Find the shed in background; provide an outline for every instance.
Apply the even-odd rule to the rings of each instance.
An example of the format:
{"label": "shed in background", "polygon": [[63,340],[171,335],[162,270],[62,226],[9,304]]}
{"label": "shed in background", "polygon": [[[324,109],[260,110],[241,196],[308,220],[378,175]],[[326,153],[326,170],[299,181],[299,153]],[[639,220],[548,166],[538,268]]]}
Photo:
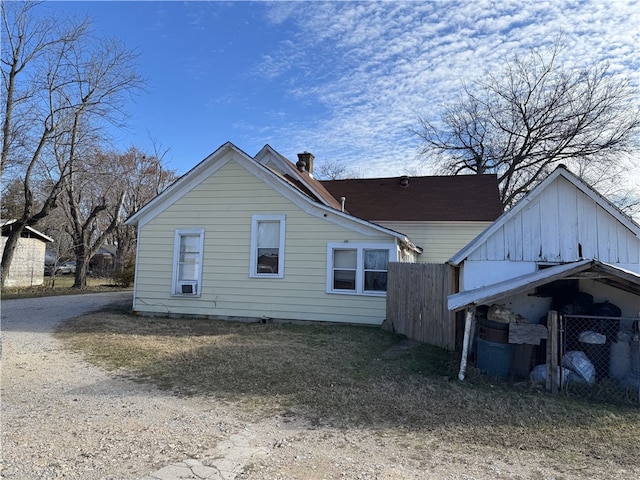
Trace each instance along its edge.
{"label": "shed in background", "polygon": [[[50,237],[30,227],[26,227],[23,232],[22,236],[19,240],[16,248],[5,286],[12,287],[38,286],[44,283],[45,252],[46,248],[46,244],[53,241]],[[3,252],[10,231],[16,220],[0,220],[2,232],[0,239],[0,244]]]}

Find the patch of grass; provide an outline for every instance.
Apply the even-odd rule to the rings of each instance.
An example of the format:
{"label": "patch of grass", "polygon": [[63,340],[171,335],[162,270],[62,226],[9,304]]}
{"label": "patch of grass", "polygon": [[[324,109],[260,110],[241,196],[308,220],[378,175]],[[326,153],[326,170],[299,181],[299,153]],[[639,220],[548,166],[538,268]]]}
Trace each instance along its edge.
{"label": "patch of grass", "polygon": [[199,320],[149,318],[111,313],[99,313],[85,316],[66,323],[58,334],[68,346],[83,353],[88,360],[140,381],[149,382],[180,394],[208,395],[238,404],[247,415],[298,414],[317,424],[329,424],[340,427],[363,426],[384,430],[403,431],[453,444],[480,445],[537,451],[561,465],[565,462],[577,466],[589,458],[606,458],[616,466],[640,468],[640,460],[635,452],[630,453],[629,445],[640,445],[640,409],[582,403],[565,397],[552,397],[532,388],[515,389],[500,383],[458,382],[455,377],[457,364],[450,353],[425,344],[404,350],[397,348],[403,338],[375,328],[322,325],[268,325]]}
{"label": "patch of grass", "polygon": [[113,279],[105,277],[87,277],[87,287],[82,289],[73,288],[74,280],[73,275],[61,275],[54,277],[45,277],[44,284],[39,286],[25,287],[6,287],[2,289],[1,294],[3,299],[11,299],[80,294],[85,293],[99,293],[130,289],[119,285]]}

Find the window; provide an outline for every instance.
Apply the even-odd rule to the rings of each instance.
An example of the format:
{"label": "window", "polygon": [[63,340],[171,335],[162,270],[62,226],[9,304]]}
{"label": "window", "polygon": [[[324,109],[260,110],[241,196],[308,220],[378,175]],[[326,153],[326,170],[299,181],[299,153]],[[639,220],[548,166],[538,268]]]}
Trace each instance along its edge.
{"label": "window", "polygon": [[397,261],[397,249],[395,245],[381,244],[367,244],[329,243],[327,253],[328,262],[327,273],[327,291],[331,293],[345,293],[375,295],[385,295],[387,287],[387,269],[388,261]]}
{"label": "window", "polygon": [[356,291],[357,257],[357,249],[335,249],[333,252],[333,290],[339,290]]}
{"label": "window", "polygon": [[389,255],[389,251],[381,249],[364,249],[363,251],[364,261],[364,291],[386,291],[387,287],[387,267]]}
{"label": "window", "polygon": [[285,233],[285,215],[253,215],[252,220],[251,241],[250,264],[250,277],[263,278],[284,278],[284,255]]}
{"label": "window", "polygon": [[196,296],[200,296],[201,289],[202,271],[203,246],[204,242],[204,229],[180,229],[175,231],[174,246],[173,272],[172,291],[172,295]]}

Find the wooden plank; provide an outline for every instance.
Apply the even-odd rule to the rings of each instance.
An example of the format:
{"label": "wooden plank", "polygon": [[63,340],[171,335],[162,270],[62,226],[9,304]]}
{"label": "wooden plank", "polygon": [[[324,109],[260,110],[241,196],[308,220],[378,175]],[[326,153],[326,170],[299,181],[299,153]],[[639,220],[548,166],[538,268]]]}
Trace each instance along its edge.
{"label": "wooden plank", "polygon": [[598,253],[597,246],[597,231],[596,204],[592,199],[580,192],[577,198],[578,237],[579,248],[582,258],[597,258]]}
{"label": "wooden plank", "polygon": [[569,182],[558,179],[558,235],[560,243],[560,259],[563,261],[573,261],[579,258],[578,251],[578,242],[577,238],[578,234],[577,201],[577,188]]}
{"label": "wooden plank", "polygon": [[453,314],[447,309],[447,296],[453,292],[453,268],[445,264],[403,264],[394,262],[389,265],[388,272],[387,307],[387,324],[392,324],[394,331],[416,340],[449,349],[455,348],[455,324]]}
{"label": "wooden plank", "polygon": [[556,311],[549,311],[547,318],[548,335],[547,346],[547,373],[546,386],[547,390],[554,394],[558,394],[558,315]]}
{"label": "wooden plank", "polygon": [[598,206],[596,209],[597,231],[597,256],[595,257],[604,262],[611,263],[611,256],[610,251],[611,247],[609,239],[609,233],[608,231],[610,218],[609,214],[605,210]]}
{"label": "wooden plank", "polygon": [[511,323],[509,326],[509,336],[508,343],[513,344],[523,344],[540,345],[540,341],[543,339],[547,339],[548,335],[547,327],[540,324],[521,324]]}
{"label": "wooden plank", "polygon": [[506,260],[516,261],[521,254],[517,250],[517,239],[521,237],[522,232],[517,230],[517,227],[520,217],[518,214],[516,217],[511,219],[504,224],[504,254],[503,259]]}
{"label": "wooden plank", "polygon": [[536,261],[540,259],[541,242],[540,237],[540,204],[537,198],[524,207],[520,213],[522,216],[522,230],[523,238],[527,240],[523,243],[523,249],[522,260],[527,261]]}
{"label": "wooden plank", "polygon": [[616,263],[620,263],[624,264],[629,263],[628,244],[628,231],[621,223],[617,222],[616,234],[617,240],[617,254]]}
{"label": "wooden plank", "polygon": [[487,255],[487,260],[503,260],[505,257],[505,242],[504,238],[505,234],[504,229],[504,225],[495,231],[486,241]]}
{"label": "wooden plank", "polygon": [[561,208],[558,203],[558,183],[557,181],[548,185],[547,189],[541,193],[539,197],[540,201],[540,212],[542,220],[540,224],[541,255],[539,260],[553,262],[560,261],[560,256],[559,221],[559,209]]}

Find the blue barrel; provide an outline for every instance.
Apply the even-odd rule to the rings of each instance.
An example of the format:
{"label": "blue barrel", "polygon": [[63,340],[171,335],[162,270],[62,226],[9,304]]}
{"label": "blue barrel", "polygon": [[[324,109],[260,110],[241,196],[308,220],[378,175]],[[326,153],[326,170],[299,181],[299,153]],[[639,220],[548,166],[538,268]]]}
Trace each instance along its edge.
{"label": "blue barrel", "polygon": [[510,371],[513,352],[513,345],[506,343],[497,343],[478,338],[477,340],[476,365],[483,373],[489,376],[497,377],[507,379]]}

